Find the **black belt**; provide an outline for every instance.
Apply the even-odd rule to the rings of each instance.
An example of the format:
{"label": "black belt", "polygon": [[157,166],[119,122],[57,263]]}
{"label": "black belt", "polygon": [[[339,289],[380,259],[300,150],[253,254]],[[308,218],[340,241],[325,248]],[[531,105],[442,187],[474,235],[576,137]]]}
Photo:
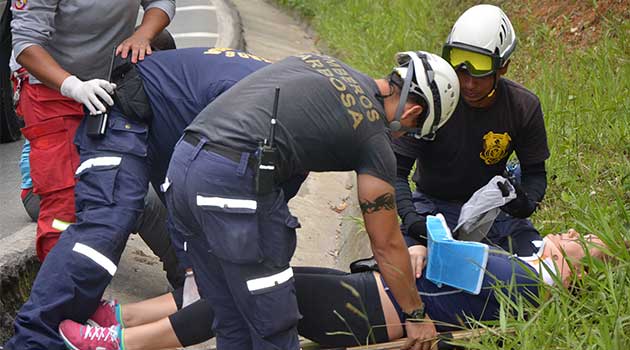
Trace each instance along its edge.
{"label": "black belt", "polygon": [[[254,156],[251,152],[240,151],[232,149],[226,146],[206,142],[202,147],[203,150],[209,151],[220,155],[233,161],[237,163],[241,163],[241,158],[243,153],[250,153],[248,160],[248,165],[251,169],[255,169],[256,165],[256,160]],[[188,132],[183,135],[183,140],[191,145],[196,146],[201,140],[201,138],[197,133]]]}

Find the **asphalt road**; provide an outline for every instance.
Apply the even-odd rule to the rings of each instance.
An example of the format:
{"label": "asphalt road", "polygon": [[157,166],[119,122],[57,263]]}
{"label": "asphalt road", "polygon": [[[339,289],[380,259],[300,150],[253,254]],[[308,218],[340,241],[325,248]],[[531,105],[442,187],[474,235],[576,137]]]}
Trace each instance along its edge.
{"label": "asphalt road", "polygon": [[[23,140],[0,145],[0,239],[21,229],[30,223],[30,219],[24,210],[19,196],[20,192],[20,175],[18,163]],[[167,29],[173,34],[178,48],[193,47],[209,47],[214,45],[218,37],[217,33],[218,27],[214,3],[210,0],[177,0],[177,13],[174,19]]]}

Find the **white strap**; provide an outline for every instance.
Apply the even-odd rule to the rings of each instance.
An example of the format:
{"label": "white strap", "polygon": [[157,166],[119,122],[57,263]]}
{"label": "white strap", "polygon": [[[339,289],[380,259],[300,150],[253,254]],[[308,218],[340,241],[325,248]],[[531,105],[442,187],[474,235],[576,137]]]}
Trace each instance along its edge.
{"label": "white strap", "polygon": [[257,206],[257,201],[253,200],[234,199],[217,197],[205,197],[197,194],[196,201],[198,206],[210,206],[223,208],[240,209],[247,209],[256,210]]}
{"label": "white strap", "polygon": [[76,176],[81,173],[87,169],[91,168],[95,166],[118,166],[121,162],[122,157],[98,157],[96,158],[91,158],[83,162],[78,168],[75,173]]}
{"label": "white strap", "polygon": [[272,287],[283,283],[287,281],[293,277],[293,271],[291,267],[279,273],[270,276],[253,279],[247,281],[247,286],[250,292],[252,292]]}
{"label": "white strap", "polygon": [[81,243],[75,243],[73,250],[74,251],[85,256],[89,258],[109,272],[111,276],[115,276],[114,275],[118,267],[108,258],[94,249],[88,246]]}

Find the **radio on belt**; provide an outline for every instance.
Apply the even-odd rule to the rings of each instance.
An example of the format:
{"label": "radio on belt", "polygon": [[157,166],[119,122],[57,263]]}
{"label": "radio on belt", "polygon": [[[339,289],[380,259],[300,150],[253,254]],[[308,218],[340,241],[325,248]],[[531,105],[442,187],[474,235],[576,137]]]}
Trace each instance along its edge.
{"label": "radio on belt", "polygon": [[257,151],[258,158],[255,183],[256,188],[256,192],[258,195],[262,195],[272,192],[274,185],[274,176],[277,159],[277,149],[274,144],[275,135],[275,131],[277,123],[277,118],[279,94],[280,88],[276,87],[272,114],[269,138],[260,142]]}

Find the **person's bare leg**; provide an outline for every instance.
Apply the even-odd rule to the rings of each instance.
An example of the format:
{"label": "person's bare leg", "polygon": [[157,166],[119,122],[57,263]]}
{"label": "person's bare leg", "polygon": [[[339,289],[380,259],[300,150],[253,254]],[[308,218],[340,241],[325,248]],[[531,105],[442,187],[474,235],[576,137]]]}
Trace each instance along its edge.
{"label": "person's bare leg", "polygon": [[177,306],[171,292],[154,298],[134,303],[121,305],[121,313],[124,327],[129,328],[147,324],[163,319],[177,311]]}
{"label": "person's bare leg", "polygon": [[147,350],[170,349],[179,348],[183,346],[179,341],[168,318],[163,318],[158,321],[134,327],[124,329],[122,338],[125,350]]}

